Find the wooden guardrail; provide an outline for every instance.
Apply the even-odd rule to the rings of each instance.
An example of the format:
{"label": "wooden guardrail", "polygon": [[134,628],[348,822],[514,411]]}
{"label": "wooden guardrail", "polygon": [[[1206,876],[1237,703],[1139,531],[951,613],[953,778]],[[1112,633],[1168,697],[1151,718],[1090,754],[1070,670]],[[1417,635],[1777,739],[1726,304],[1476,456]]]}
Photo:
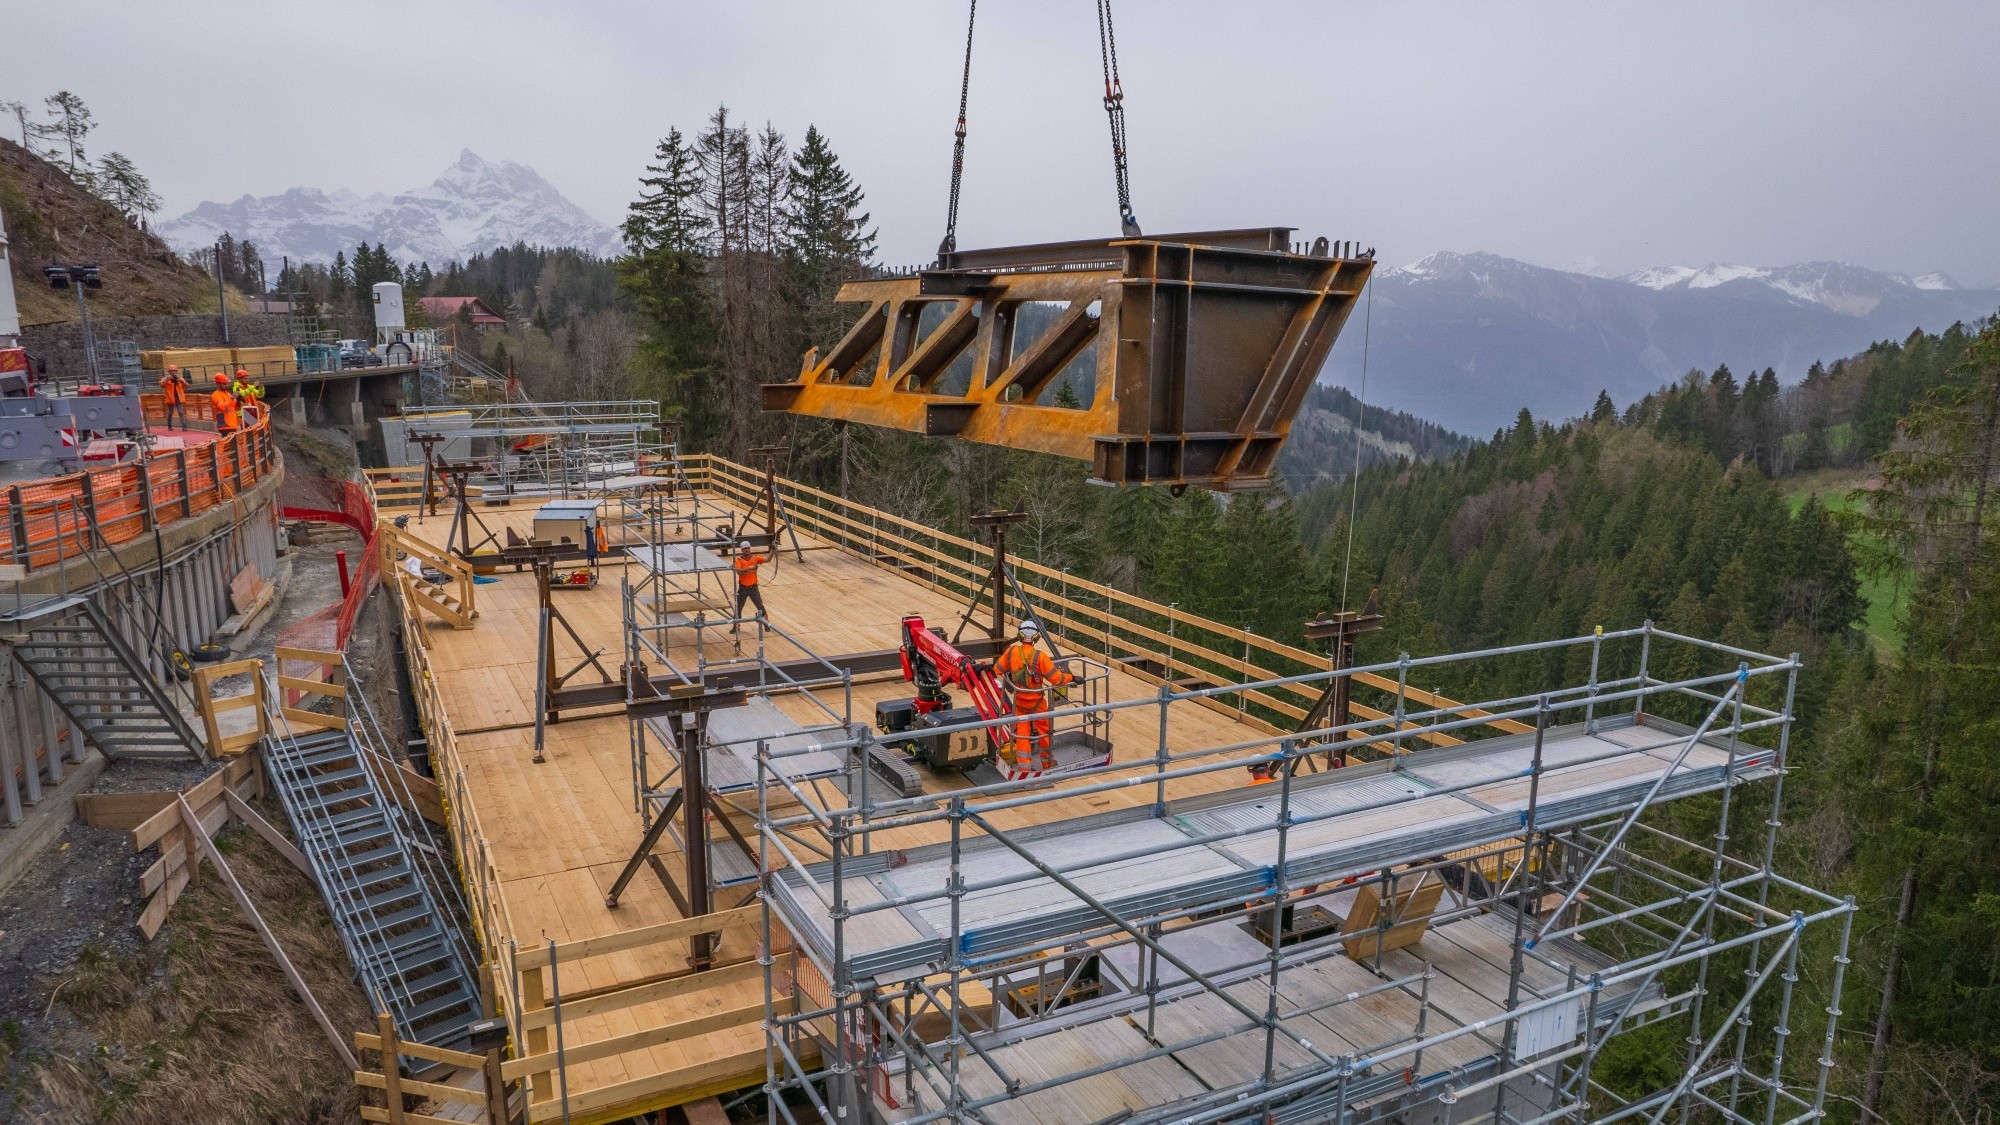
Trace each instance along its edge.
{"label": "wooden guardrail", "polygon": [[[376,1033],[356,1032],[352,1042],[362,1058],[353,1075],[361,1089],[380,1092],[385,1105],[363,1104],[360,1109],[362,1120],[400,1125],[465,1125],[470,1122],[500,1125],[518,1120],[509,1083],[501,1074],[501,1051],[480,1055],[399,1039],[391,1016],[380,1013]],[[451,1066],[467,1085],[416,1080],[402,1076],[397,1060],[401,1056]],[[437,1104],[440,1114],[427,1114],[405,1108],[408,1097],[418,1097]],[[368,1065],[373,1052],[373,1069]]]}
{"label": "wooden guardrail", "polygon": [[[382,574],[395,574],[395,585],[402,594],[405,604],[414,604],[456,628],[469,629],[477,616],[475,571],[471,565],[450,552],[402,530],[389,521],[378,522],[377,537],[380,544]],[[413,559],[444,577],[436,583],[409,571],[405,559]]]}
{"label": "wooden guardrail", "polygon": [[[1017,557],[1013,569],[1033,604],[1033,614],[1074,647],[1089,651],[1139,678],[1185,688],[1270,679],[1328,669],[1328,657]],[[989,584],[992,553],[985,545],[779,477],[777,487],[788,514],[801,531],[857,553],[963,603]],[[1204,704],[1275,733],[1294,729],[1318,700],[1320,684],[1241,691],[1202,700]],[[1355,687],[1372,690],[1349,704],[1357,719],[1392,719],[1399,698],[1405,710],[1452,709],[1469,718],[1485,718],[1486,712],[1371,672],[1353,676]],[[688,472],[695,483],[746,507],[756,504],[763,481],[759,472],[710,454],[688,457]],[[1497,719],[1486,725],[1498,733],[1518,733],[1533,729],[1515,720]],[[1457,744],[1461,739],[1429,731],[1420,737],[1434,745]]]}

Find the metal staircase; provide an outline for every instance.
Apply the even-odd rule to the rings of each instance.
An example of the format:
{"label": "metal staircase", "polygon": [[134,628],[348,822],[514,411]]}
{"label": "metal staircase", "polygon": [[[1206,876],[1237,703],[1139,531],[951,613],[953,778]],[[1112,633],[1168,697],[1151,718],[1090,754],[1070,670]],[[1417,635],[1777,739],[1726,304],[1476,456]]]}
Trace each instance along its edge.
{"label": "metal staircase", "polygon": [[275,730],[265,741],[266,764],[303,853],[309,861],[358,976],[378,1008],[392,1015],[401,1038],[437,1046],[463,1047],[469,1025],[482,1017],[482,1002],[470,950],[454,920],[441,909],[440,896],[457,894],[448,865],[414,822],[408,801],[398,804],[380,779],[399,777],[399,767],[366,742],[374,723],[366,714],[343,730],[293,731],[273,707]]}
{"label": "metal staircase", "polygon": [[53,599],[6,616],[5,620],[16,656],[25,671],[73,724],[108,758],[165,759],[206,756],[203,739],[161,687],[144,658],[128,644],[92,598],[80,595]]}

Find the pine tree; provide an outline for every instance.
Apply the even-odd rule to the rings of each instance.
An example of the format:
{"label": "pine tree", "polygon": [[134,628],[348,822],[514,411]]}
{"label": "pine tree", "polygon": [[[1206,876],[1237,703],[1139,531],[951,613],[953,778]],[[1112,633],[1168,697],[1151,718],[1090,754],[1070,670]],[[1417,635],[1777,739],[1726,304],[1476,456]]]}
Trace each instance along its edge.
{"label": "pine tree", "polygon": [[1607,391],[1601,389],[1596,399],[1590,416],[1592,421],[1599,424],[1614,423],[1617,418],[1617,411],[1614,403]]}
{"label": "pine tree", "polygon": [[802,146],[794,156],[783,218],[786,243],[798,264],[799,292],[808,300],[829,303],[841,277],[871,260],[877,233],[869,228],[870,215],[860,210],[865,195],[843,168],[823,133],[809,126]]}
{"label": "pine tree", "polygon": [[[1992,857],[2000,837],[1991,809],[2000,778],[1992,757],[1992,702],[2000,692],[2000,552],[1996,552],[1989,509],[2000,475],[2000,325],[1993,325],[1971,343],[1951,385],[1937,388],[1903,420],[1905,444],[1881,456],[1882,486],[1870,494],[1865,524],[1894,553],[1876,566],[1913,565],[1919,576],[1906,621],[1904,650],[1871,714],[1873,784],[1856,804],[1854,815],[1880,837],[1868,860],[1877,887],[1898,904],[1890,924],[1862,1104],[1871,1115],[1879,1110],[1895,1031],[1903,1026],[1947,1043],[1972,1031],[1990,1046],[1998,1029],[1991,1015],[2000,997],[2000,882]],[[1986,951],[1969,961],[1957,955],[1960,949]],[[1967,1022],[1960,1011],[1982,1014]]]}
{"label": "pine tree", "polygon": [[47,97],[45,103],[49,119],[38,134],[51,141],[41,154],[53,163],[60,162],[70,179],[87,188],[93,184],[93,170],[85,152],[85,140],[95,126],[93,115],[80,98],[65,89]]}
{"label": "pine tree", "polygon": [[[711,238],[712,220],[703,205],[704,182],[698,157],[677,128],[659,142],[623,228],[629,253],[616,264],[618,287],[632,302],[643,330],[632,361],[639,388],[662,401],[670,414],[683,422],[683,438],[694,448],[704,448],[721,433],[722,406],[715,391],[715,324],[704,248]],[[544,310],[537,310],[537,324],[546,334],[550,325]]]}
{"label": "pine tree", "polygon": [[94,180],[95,189],[102,198],[128,216],[136,218],[154,213],[160,208],[161,200],[151,187],[150,182],[124,154],[113,151],[99,160]]}

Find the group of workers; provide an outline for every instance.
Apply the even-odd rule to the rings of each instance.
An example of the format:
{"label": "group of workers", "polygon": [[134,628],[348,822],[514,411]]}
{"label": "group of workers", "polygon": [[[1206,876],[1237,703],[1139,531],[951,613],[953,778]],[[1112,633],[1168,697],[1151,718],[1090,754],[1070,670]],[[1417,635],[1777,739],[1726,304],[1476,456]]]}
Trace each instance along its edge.
{"label": "group of workers", "polygon": [[[1056,763],[1053,751],[1053,725],[1051,719],[1033,717],[1049,711],[1049,691],[1060,691],[1075,681],[1073,675],[1056,664],[1051,655],[1040,647],[1041,631],[1037,622],[1023,619],[1018,626],[1015,639],[994,662],[993,670],[1009,691],[1014,714],[1022,717],[1013,724],[1012,746],[1013,762],[1017,769],[1054,770]],[[735,577],[734,617],[741,622],[746,605],[755,605],[757,620],[766,616],[758,572],[770,557],[756,552],[750,539],[739,540],[732,563]]]}
{"label": "group of workers", "polygon": [[[263,407],[265,389],[252,381],[244,369],[238,368],[232,379],[226,371],[213,374],[214,387],[209,397],[217,434],[227,435],[254,424]],[[178,416],[179,428],[188,428],[186,405],[191,383],[176,365],[168,365],[159,381],[163,400],[166,426],[172,429]]]}

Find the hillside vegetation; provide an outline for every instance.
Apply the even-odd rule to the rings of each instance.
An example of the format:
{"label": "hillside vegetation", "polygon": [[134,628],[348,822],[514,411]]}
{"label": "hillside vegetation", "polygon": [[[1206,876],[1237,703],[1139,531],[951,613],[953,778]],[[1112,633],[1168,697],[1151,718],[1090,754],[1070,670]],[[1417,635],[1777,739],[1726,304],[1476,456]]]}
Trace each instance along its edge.
{"label": "hillside vegetation", "polygon": [[[11,141],[0,139],[0,209],[9,236],[17,302],[24,326],[74,320],[78,313],[73,293],[50,290],[42,275],[44,265],[94,262],[102,268],[105,286],[89,295],[92,316],[130,316],[216,311],[216,292],[212,278],[181,260],[159,239],[114,206],[90,193],[58,168]],[[238,297],[232,308],[245,310]]]}

